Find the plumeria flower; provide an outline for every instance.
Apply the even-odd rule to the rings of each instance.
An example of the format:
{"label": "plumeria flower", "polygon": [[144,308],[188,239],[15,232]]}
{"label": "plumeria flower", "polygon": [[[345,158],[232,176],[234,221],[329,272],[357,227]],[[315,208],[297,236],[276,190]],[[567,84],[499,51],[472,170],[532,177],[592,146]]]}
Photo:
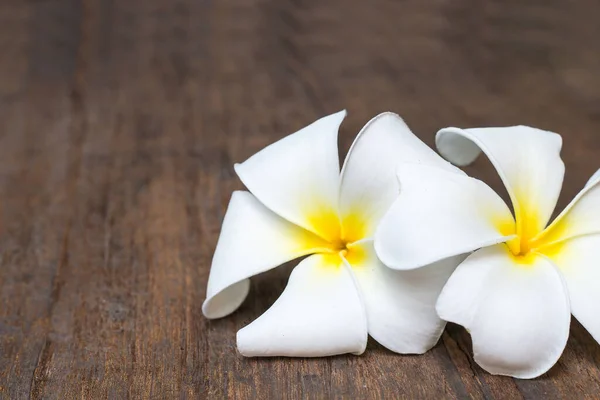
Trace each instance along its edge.
{"label": "plumeria flower", "polygon": [[505,185],[512,203],[514,214],[495,192],[478,179],[429,166],[399,165],[398,174],[402,193],[382,221],[374,239],[377,253],[383,262],[396,270],[412,270],[450,256],[475,251],[456,269],[443,289],[436,307],[441,318],[462,325],[472,334],[475,361],[490,373],[523,378],[533,378],[545,373],[557,362],[567,343],[571,312],[596,340],[600,342],[600,172],[595,175],[573,201],[552,223],[548,224],[556,204],[563,181],[564,165],[560,157],[562,138],[554,133],[524,126],[503,128],[462,129],[448,128],[437,133],[436,142],[441,155],[459,166],[470,164],[482,150],[491,161]]}
{"label": "plumeria flower", "polygon": [[340,112],[318,120],[305,128],[269,146],[242,163],[235,166],[235,170],[250,192],[240,191],[234,193],[230,201],[212,263],[203,313],[208,318],[219,318],[234,312],[247,296],[250,285],[249,278],[296,258],[307,256],[296,266],[282,295],[262,316],[237,333],[238,351],[246,356],[323,356],[347,353],[361,354],[365,350],[368,334],[390,350],[402,353],[424,353],[437,342],[445,324],[435,313],[435,302],[440,291],[452,271],[464,257],[453,257],[418,271],[398,272],[384,267],[375,255],[372,238],[379,220],[398,195],[399,188],[395,172],[398,161],[426,164],[449,170],[457,169],[441,158],[412,134],[400,117],[391,113],[382,114],[370,121],[357,136],[340,174],[336,134],[346,112]]}

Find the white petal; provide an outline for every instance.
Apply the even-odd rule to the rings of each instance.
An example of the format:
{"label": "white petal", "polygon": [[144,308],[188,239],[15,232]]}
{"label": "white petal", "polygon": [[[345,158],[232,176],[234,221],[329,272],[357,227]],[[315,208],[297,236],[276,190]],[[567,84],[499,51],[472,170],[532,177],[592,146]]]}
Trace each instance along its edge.
{"label": "white petal", "polygon": [[208,318],[219,318],[227,315],[236,310],[246,297],[249,289],[249,282],[247,278],[275,267],[290,260],[313,252],[327,244],[321,238],[287,221],[270,211],[248,192],[233,192],[224,220],[220,237],[213,257],[207,289],[207,297],[202,308],[204,315]]}
{"label": "white petal", "polygon": [[[445,326],[445,322],[438,317],[435,308],[436,301],[445,283],[458,264],[464,260],[464,256],[453,257],[425,267],[410,271],[395,271],[386,267],[377,259],[371,242],[363,242],[358,249],[353,246],[348,254],[348,259],[359,284],[366,307],[369,333],[378,343],[395,352],[405,354],[421,354],[432,348],[437,342]],[[358,257],[351,255],[355,251],[360,252]]]}
{"label": "white petal", "polygon": [[396,167],[399,162],[417,163],[435,166],[455,172],[463,173],[438,155],[413,134],[401,118],[396,114],[388,112],[377,116],[367,123],[356,138],[347,156],[341,175],[340,200],[340,213],[342,217],[344,234],[349,241],[372,236],[380,219],[398,195],[399,189],[396,174]]}
{"label": "white petal", "polygon": [[552,223],[546,230],[534,240],[540,243],[546,245],[566,240],[574,237],[596,233],[600,233],[600,179],[592,179],[585,187],[556,219]]}
{"label": "white petal", "polygon": [[404,270],[418,268],[457,255],[469,252],[485,246],[509,240],[514,233],[515,223],[509,209],[499,196],[485,184],[479,180],[433,167],[421,166],[413,164],[401,164],[398,168],[398,175],[401,187],[401,194],[381,221],[375,236],[375,248],[379,257],[384,264],[392,268]]}
{"label": "white petal", "polygon": [[589,180],[586,185],[586,187],[594,184],[598,181],[600,181],[600,168]]}
{"label": "white petal", "polygon": [[497,245],[477,251],[458,267],[444,288],[437,303],[437,310],[441,318],[464,326],[472,335],[475,361],[490,373],[526,379],[536,377],[546,372],[557,362],[565,347],[569,333],[570,309],[566,286],[556,267],[547,259],[542,256],[530,255],[525,263],[519,264],[504,245]]}
{"label": "white petal", "polygon": [[600,344],[600,234],[583,236],[566,241],[552,249],[547,255],[556,263],[568,285],[572,313]]}
{"label": "white petal", "polygon": [[327,227],[310,217],[331,214],[337,219],[337,214],[339,183],[339,163],[337,141],[338,129],[347,112],[343,111],[318,120],[295,133],[284,138],[260,151],[243,163],[235,165],[235,170],[244,184],[259,200],[274,212],[296,224],[329,239],[339,239],[339,222],[335,221],[334,228],[336,232],[322,231]]}
{"label": "white petal", "polygon": [[358,290],[351,273],[338,255],[323,255],[317,254],[306,258],[294,269],[284,292],[271,308],[256,320],[239,331],[237,335],[237,344],[239,352],[245,356],[273,356],[312,357],[327,356],[348,353],[360,354],[365,351],[367,340],[367,327],[365,311]]}
{"label": "white petal", "polygon": [[436,143],[439,151],[445,158],[458,165],[465,165],[473,161],[482,150],[494,165],[506,187],[512,202],[517,222],[517,232],[519,236],[531,238],[544,229],[555,207],[562,185],[564,174],[564,165],[560,157],[562,138],[557,134],[551,132],[524,126],[501,128],[485,128],[469,129],[447,128],[437,132]]}

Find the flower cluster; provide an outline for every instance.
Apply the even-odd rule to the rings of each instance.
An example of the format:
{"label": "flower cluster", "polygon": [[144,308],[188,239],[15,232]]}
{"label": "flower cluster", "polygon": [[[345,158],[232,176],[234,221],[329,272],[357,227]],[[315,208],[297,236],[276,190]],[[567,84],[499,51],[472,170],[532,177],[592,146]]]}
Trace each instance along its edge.
{"label": "flower cluster", "polygon": [[[340,171],[336,134],[346,112],[341,112],[323,118],[255,154],[234,169],[249,191],[234,192],[227,210],[212,263],[203,313],[208,318],[221,318],[237,310],[251,288],[249,278],[302,256],[280,298],[260,317],[237,333],[237,346],[241,355],[311,357],[365,352],[368,335],[390,350],[402,354],[421,354],[435,346],[448,320],[463,326],[472,334],[475,360],[490,373],[533,379],[553,367],[565,348],[572,314],[600,342],[600,171],[594,175],[584,189],[555,220],[549,224],[562,184],[565,169],[560,156],[562,138],[554,133],[524,126],[471,129],[446,128],[437,133],[436,145],[446,161],[417,138],[398,115],[384,112],[370,121],[357,136]],[[512,211],[489,186],[456,168],[471,163],[482,151],[487,155],[503,181],[511,199]]]}

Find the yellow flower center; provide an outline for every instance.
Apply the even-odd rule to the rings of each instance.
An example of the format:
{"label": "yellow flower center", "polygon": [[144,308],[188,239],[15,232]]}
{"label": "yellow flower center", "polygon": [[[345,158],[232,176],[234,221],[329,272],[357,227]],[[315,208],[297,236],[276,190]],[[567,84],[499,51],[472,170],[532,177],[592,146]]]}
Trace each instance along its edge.
{"label": "yellow flower center", "polygon": [[550,256],[556,251],[557,247],[553,245],[554,237],[553,233],[561,229],[563,224],[559,224],[554,226],[540,229],[539,216],[535,213],[519,213],[515,223],[504,221],[497,224],[500,231],[505,235],[517,235],[515,238],[505,243],[514,260],[521,264],[531,264],[534,260],[536,252]]}
{"label": "yellow flower center", "polygon": [[340,239],[331,242],[331,247],[334,252],[341,253],[342,255],[346,254],[348,250],[347,245],[348,247],[348,242],[345,241]]}
{"label": "yellow flower center", "polygon": [[360,213],[352,212],[340,218],[335,210],[324,208],[320,208],[314,212],[308,213],[311,230],[324,240],[323,244],[317,252],[323,254],[330,254],[334,256],[339,260],[339,257],[344,257],[351,265],[355,266],[361,263],[366,255],[364,250],[359,241],[366,238],[367,227],[364,219]]}
{"label": "yellow flower center", "polygon": [[523,257],[528,255],[531,251],[536,248],[532,246],[533,244],[530,237],[525,236],[527,235],[521,235],[523,236],[518,236],[511,240],[506,243],[507,246],[512,254],[517,257]]}

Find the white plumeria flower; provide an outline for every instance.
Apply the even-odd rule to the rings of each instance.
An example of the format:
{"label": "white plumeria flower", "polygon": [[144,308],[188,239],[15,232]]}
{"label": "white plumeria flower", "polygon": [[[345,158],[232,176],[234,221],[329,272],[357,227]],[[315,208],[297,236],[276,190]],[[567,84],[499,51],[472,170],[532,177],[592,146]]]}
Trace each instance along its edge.
{"label": "white plumeria flower", "polygon": [[400,117],[391,113],[384,113],[370,121],[356,138],[340,174],[337,141],[338,128],[345,116],[345,111],[320,119],[307,127],[269,146],[234,168],[250,192],[235,192],[230,202],[213,259],[203,311],[206,318],[219,318],[234,312],[246,297],[250,287],[249,278],[293,259],[307,255],[292,272],[285,291],[269,310],[252,323],[239,331],[237,337],[238,351],[246,356],[323,356],[347,353],[361,354],[365,350],[368,334],[390,350],[402,353],[423,353],[435,345],[446,324],[435,313],[435,302],[450,274],[465,257],[454,257],[418,271],[398,272],[384,267],[375,256],[372,238],[379,220],[398,195],[399,188],[395,172],[398,161],[421,163],[451,170],[456,169],[413,135]]}
{"label": "white plumeria flower", "polygon": [[560,157],[562,138],[554,133],[524,126],[504,128],[461,129],[449,128],[438,131],[436,142],[441,155],[458,165],[468,165],[483,151],[491,161],[505,185],[513,205],[514,217],[509,208],[493,190],[477,179],[431,167],[400,165],[398,171],[402,193],[382,221],[376,234],[375,246],[380,259],[395,270],[411,270],[447,257],[476,250],[455,270],[442,292],[436,306],[440,318],[465,326],[472,336],[475,361],[490,373],[523,378],[533,378],[545,373],[558,361],[568,339],[571,311],[596,340],[600,342],[600,172],[595,175],[567,208],[551,224],[547,225],[555,207],[563,181],[564,165]]}

